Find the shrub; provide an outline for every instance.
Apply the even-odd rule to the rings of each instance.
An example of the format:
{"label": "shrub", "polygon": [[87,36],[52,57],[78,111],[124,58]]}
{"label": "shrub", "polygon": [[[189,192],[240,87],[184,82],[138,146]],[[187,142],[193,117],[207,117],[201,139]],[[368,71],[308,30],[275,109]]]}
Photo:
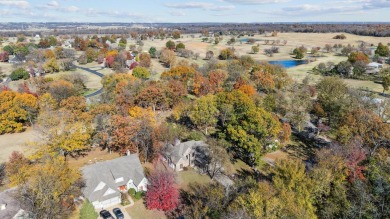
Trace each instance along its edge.
{"label": "shrub", "polygon": [[121,205],[124,206],[131,204],[130,203],[128,196],[129,195],[125,193],[121,193]]}
{"label": "shrub", "polygon": [[332,38],[334,39],[346,39],[346,36],[343,34],[339,34],[341,35],[337,35]]}
{"label": "shrub", "polygon": [[133,197],[137,200],[138,200],[142,198],[143,194],[143,192],[139,191],[141,192],[136,192],[135,196]]}
{"label": "shrub", "polygon": [[184,44],[182,43],[178,43],[176,46],[176,50],[183,49],[185,49],[186,48]]}
{"label": "shrub", "polygon": [[10,78],[12,78],[10,79],[14,81],[22,79],[25,80],[29,78],[30,76],[28,72],[28,71],[23,68],[19,68],[15,70],[11,73]]}
{"label": "shrub", "polygon": [[94,219],[98,218],[98,215],[94,208],[94,207],[87,199],[83,204],[80,210],[80,214],[79,218],[82,219]]}
{"label": "shrub", "polygon": [[131,188],[128,190],[128,194],[132,196],[132,197],[135,196],[136,192],[137,191],[133,188]]}

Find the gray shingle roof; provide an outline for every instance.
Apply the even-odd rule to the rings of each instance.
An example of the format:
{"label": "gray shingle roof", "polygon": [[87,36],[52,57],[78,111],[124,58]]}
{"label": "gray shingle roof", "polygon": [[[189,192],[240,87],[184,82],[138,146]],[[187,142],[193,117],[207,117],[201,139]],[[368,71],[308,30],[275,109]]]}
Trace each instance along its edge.
{"label": "gray shingle roof", "polygon": [[[143,168],[141,164],[137,154],[133,154],[131,155],[122,157],[112,160],[101,162],[83,167],[82,170],[83,176],[86,182],[86,186],[83,190],[83,194],[88,200],[92,202],[97,201],[101,201],[109,199],[117,196],[120,194],[119,187],[127,184],[131,179],[137,187],[144,178]],[[94,191],[100,183],[103,188],[97,191]],[[111,194],[103,195],[110,189],[115,192]],[[123,177],[123,181],[116,183],[114,180],[120,178]]]}
{"label": "gray shingle roof", "polygon": [[5,204],[6,204],[6,209],[2,210],[0,210],[0,218],[5,218],[3,219],[12,218],[18,213],[18,211],[21,209],[20,204],[14,197],[15,193],[16,193],[16,189],[10,189],[0,193],[0,205]]}
{"label": "gray shingle roof", "polygon": [[204,143],[206,142],[200,141],[191,140],[191,141],[184,142],[174,146],[169,144],[166,155],[171,157],[172,162],[176,164],[184,155],[185,152],[190,148],[194,148],[198,146],[203,146],[207,145]]}

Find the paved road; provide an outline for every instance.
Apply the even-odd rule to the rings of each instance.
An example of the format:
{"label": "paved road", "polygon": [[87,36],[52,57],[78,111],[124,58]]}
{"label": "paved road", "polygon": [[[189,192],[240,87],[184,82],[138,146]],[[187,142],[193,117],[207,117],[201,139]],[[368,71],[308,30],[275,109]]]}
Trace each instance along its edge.
{"label": "paved road", "polygon": [[[94,70],[87,68],[79,66],[76,67],[78,68],[88,72],[96,75],[102,78],[102,77],[106,76],[105,75],[101,73],[96,70]],[[101,94],[103,92],[103,88],[100,89],[90,94],[84,96],[87,98],[88,98]],[[103,68],[104,67],[100,68],[103,69]]]}

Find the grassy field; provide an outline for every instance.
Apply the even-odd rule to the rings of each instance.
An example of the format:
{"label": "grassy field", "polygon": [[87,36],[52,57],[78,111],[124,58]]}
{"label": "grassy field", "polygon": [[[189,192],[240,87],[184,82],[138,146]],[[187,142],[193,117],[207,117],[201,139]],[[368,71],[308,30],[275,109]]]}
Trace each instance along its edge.
{"label": "grassy field", "polygon": [[0,163],[8,161],[9,156],[10,156],[13,151],[18,151],[24,153],[26,156],[32,154],[35,150],[35,148],[32,148],[27,145],[28,142],[39,140],[39,138],[38,133],[30,128],[24,132],[20,133],[6,134],[0,135]]}
{"label": "grassy field", "polygon": [[133,206],[126,208],[127,213],[129,214],[132,219],[148,219],[146,218],[155,219],[165,219],[167,218],[164,213],[165,212],[154,210],[147,210],[145,207],[143,199],[142,199],[135,201]]}

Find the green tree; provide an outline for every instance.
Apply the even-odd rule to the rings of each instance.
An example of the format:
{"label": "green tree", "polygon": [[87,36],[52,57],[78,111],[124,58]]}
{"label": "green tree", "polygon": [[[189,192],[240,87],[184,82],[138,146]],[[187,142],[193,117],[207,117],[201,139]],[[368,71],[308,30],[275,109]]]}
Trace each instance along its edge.
{"label": "green tree", "polygon": [[334,77],[325,77],[317,84],[318,96],[318,100],[321,105],[327,114],[328,115],[329,123],[333,124],[337,124],[337,120],[341,117],[344,110],[343,105],[344,100],[347,98],[347,93],[348,89],[346,85],[341,78]]}
{"label": "green tree", "polygon": [[261,155],[265,153],[266,145],[275,139],[280,132],[281,126],[280,122],[272,116],[272,114],[255,105],[254,101],[245,94],[237,90],[227,93],[222,93],[218,94],[218,108],[220,112],[220,121],[222,125],[224,135],[228,141],[232,143],[234,149],[238,156],[252,165],[259,165],[261,160]]}
{"label": "green tree", "polygon": [[251,50],[253,54],[257,54],[260,50],[260,47],[258,46],[252,46]]}
{"label": "green tree", "polygon": [[390,86],[390,74],[388,75],[386,75],[382,77],[382,83],[383,89],[383,93],[386,91],[388,91]]}
{"label": "green tree", "polygon": [[389,47],[381,43],[379,43],[376,50],[375,49],[375,54],[378,54],[379,56],[386,57],[390,55]]}
{"label": "green tree", "polygon": [[300,48],[296,48],[293,50],[293,54],[294,54],[296,59],[300,59],[304,58],[304,53]]}
{"label": "green tree", "polygon": [[185,49],[186,48],[184,44],[182,43],[178,43],[176,46],[176,50],[183,49]]}
{"label": "green tree", "polygon": [[156,58],[156,54],[157,50],[155,47],[151,47],[149,50],[149,54],[150,54],[152,58]]}
{"label": "green tree", "polygon": [[12,80],[14,81],[22,79],[25,80],[29,78],[30,76],[28,71],[23,68],[19,68],[15,70],[10,74],[11,81]]}
{"label": "green tree", "polygon": [[166,48],[172,50],[174,50],[176,46],[174,42],[170,40],[167,42],[166,43]]}
{"label": "green tree", "polygon": [[203,96],[196,100],[189,110],[189,114],[188,115],[191,121],[196,127],[200,129],[204,129],[206,136],[208,133],[208,129],[215,126],[217,122],[217,117],[219,112],[216,105],[216,100],[215,96],[211,95],[206,95],[208,96]]}
{"label": "green tree", "polygon": [[150,77],[150,73],[147,68],[139,66],[137,66],[137,67],[133,69],[132,75],[138,78],[147,79]]}
{"label": "green tree", "polygon": [[293,218],[312,219],[317,218],[315,213],[316,209],[313,203],[312,182],[310,178],[306,175],[305,170],[305,166],[302,161],[296,160],[283,160],[277,162],[273,171],[274,175],[272,180],[275,188],[281,201],[283,208],[282,218]]}

